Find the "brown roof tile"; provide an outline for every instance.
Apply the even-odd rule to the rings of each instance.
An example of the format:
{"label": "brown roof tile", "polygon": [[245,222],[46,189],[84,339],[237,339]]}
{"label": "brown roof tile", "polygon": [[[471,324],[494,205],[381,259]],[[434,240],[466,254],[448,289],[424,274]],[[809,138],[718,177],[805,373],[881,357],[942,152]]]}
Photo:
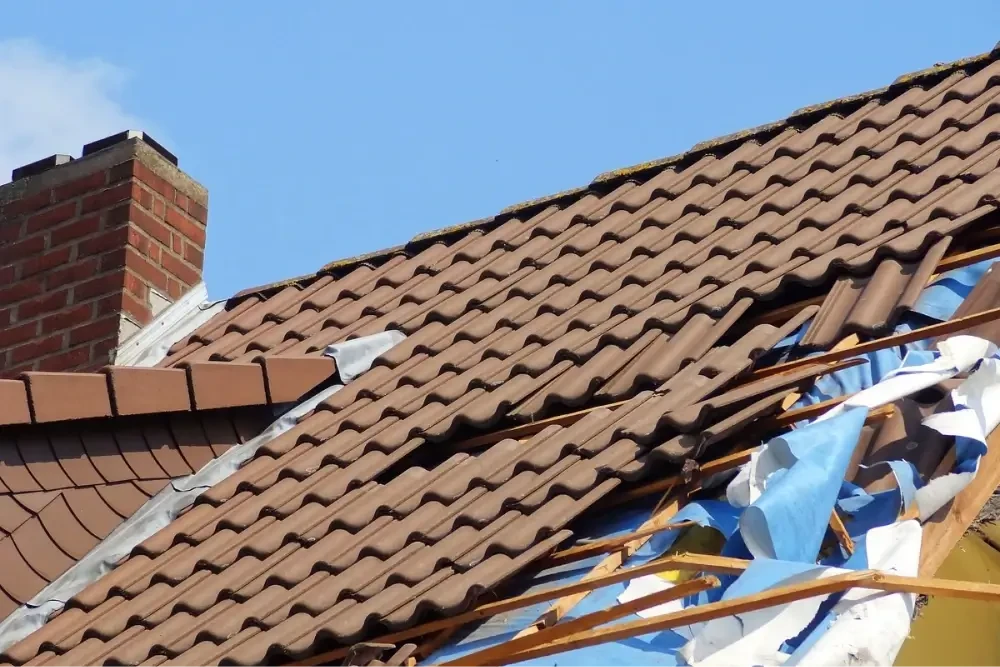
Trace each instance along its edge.
{"label": "brown roof tile", "polygon": [[[225,428],[230,435],[228,446],[241,443],[233,422],[252,422],[251,429],[260,430],[266,424],[256,412],[223,412],[175,414],[169,430],[160,426],[156,416],[133,418],[127,427],[120,418],[7,427],[0,431],[0,477],[5,487],[0,493],[0,614],[6,614],[32,598],[87,553],[172,479],[198,470],[189,461],[203,464],[215,456],[204,436],[205,430]],[[201,433],[201,442],[191,442],[187,434],[192,428]],[[197,458],[189,452],[200,448]]]}
{"label": "brown roof tile", "polygon": [[[569,522],[620,485],[702,453],[773,410],[816,369],[741,386],[742,378],[762,353],[821,311],[816,337],[833,341],[844,332],[827,313],[836,309],[863,332],[888,327],[935,253],[994,211],[1000,178],[1000,64],[985,56],[915,77],[867,95],[802,111],[791,120],[701,145],[679,158],[614,174],[578,191],[517,208],[472,227],[446,230],[385,253],[329,265],[311,278],[244,295],[172,349],[164,367],[309,356],[346,339],[396,328],[409,336],[361,376],[327,399],[289,431],[260,448],[244,467],[200,496],[189,510],[136,548],[117,568],[76,595],[63,612],[5,654],[12,662],[135,663],[164,657],[179,664],[251,664],[296,658],[417,622],[423,615],[453,613],[565,539]],[[625,401],[564,426],[550,425],[521,442],[507,439],[467,454],[454,454],[448,443],[496,427],[612,400]],[[821,308],[804,309],[779,325],[754,323],[767,305],[827,292],[850,275],[868,281],[860,292],[842,281]],[[0,466],[0,480],[29,492],[46,492],[32,475],[7,474],[18,462]],[[119,485],[137,484],[142,476],[131,466]],[[902,296],[869,288],[890,283],[904,287]],[[150,453],[143,465],[170,466]]]}
{"label": "brown roof tile", "polygon": [[858,333],[883,333],[894,324],[903,313],[914,306],[948,247],[950,238],[939,240],[919,261],[903,262],[891,257],[883,259],[871,275],[845,276],[836,282],[801,341],[803,347],[825,349],[831,347],[845,334]]}

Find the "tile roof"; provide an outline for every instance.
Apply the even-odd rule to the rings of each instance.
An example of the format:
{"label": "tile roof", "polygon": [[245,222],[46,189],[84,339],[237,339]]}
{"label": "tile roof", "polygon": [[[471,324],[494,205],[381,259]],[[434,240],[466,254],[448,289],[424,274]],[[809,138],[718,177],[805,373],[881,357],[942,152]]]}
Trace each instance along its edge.
{"label": "tile roof", "polygon": [[[226,480],[204,493],[184,515],[137,547],[117,568],[79,593],[46,626],[5,651],[10,662],[244,664],[293,659],[411,624],[427,614],[452,613],[566,539],[570,522],[618,486],[694,457],[779,407],[788,391],[822,370],[814,367],[749,383],[745,374],[776,343],[820,313],[809,331],[818,345],[850,331],[883,331],[912,299],[914,285],[967,228],[993,223],[1000,177],[1000,64],[989,54],[905,78],[886,89],[798,112],[786,121],[706,144],[681,157],[599,177],[588,187],[508,210],[495,218],[423,237],[393,251],[328,266],[313,276],[240,294],[221,313],[174,347],[163,365],[310,355],[347,338],[398,329],[409,337]],[[578,406],[620,401],[568,425],[552,424],[522,441],[508,439],[465,454],[451,445],[497,425],[536,420]],[[791,318],[762,317],[769,308],[829,293],[823,305],[790,309]]]}
{"label": "tile roof", "polygon": [[188,475],[233,446],[255,436],[266,423],[258,410],[233,410],[109,419],[97,419],[40,426],[6,427],[0,434],[0,563],[0,614],[5,616],[20,604],[26,603],[112,532],[123,521],[174,478]]}

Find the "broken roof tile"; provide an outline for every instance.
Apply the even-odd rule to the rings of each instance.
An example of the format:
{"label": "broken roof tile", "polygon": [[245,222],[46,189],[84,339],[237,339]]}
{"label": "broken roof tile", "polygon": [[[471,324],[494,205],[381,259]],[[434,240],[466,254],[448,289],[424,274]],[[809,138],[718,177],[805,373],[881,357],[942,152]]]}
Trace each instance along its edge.
{"label": "broken roof tile", "polygon": [[837,280],[800,342],[804,348],[825,349],[837,343],[840,337],[854,333],[876,334],[885,332],[894,325],[905,310],[912,308],[934,273],[949,244],[950,238],[943,238],[932,246],[922,258],[913,262],[903,262],[891,257],[883,259],[871,275],[845,276]]}
{"label": "broken roof tile", "polygon": [[[819,313],[815,339],[836,340],[850,325],[873,331],[888,327],[953,239],[994,212],[1000,179],[999,65],[993,55],[925,73],[870,94],[801,110],[793,119],[698,145],[686,155],[614,174],[583,189],[512,208],[485,224],[445,231],[383,253],[333,263],[307,279],[240,296],[198,330],[174,345],[162,366],[190,368],[196,406],[200,387],[210,400],[236,402],[280,394],[261,375],[285,358],[318,357],[329,344],[388,330],[403,331],[407,339],[277,438],[261,446],[246,464],[202,495],[176,521],[138,545],[118,567],[77,594],[63,613],[5,653],[11,662],[137,663],[166,655],[180,664],[255,664],[308,657],[322,646],[344,645],[415,623],[425,614],[453,614],[564,539],[567,524],[621,484],[698,454],[774,411],[809,372],[740,385],[761,354]],[[561,425],[551,423],[520,442],[506,438],[464,455],[449,449],[454,440],[613,398],[625,400]],[[148,453],[122,469],[92,464],[106,478],[116,475],[118,497],[104,490],[104,504],[118,513],[146,471],[193,461],[172,424],[178,451]],[[826,301],[765,325],[753,319],[767,308],[832,290]],[[23,462],[13,456],[0,467],[0,480],[27,493],[44,491]],[[320,369],[298,371],[286,364],[291,387],[325,380]],[[254,377],[245,386],[233,382],[240,372]],[[848,277],[868,282],[854,291]],[[892,283],[901,293],[873,288]]]}

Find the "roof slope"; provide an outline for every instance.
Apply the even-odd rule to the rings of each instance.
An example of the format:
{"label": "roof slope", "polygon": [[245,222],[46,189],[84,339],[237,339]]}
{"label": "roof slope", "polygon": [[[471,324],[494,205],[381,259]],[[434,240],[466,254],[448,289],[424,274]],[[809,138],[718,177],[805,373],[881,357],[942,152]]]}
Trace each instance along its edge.
{"label": "roof slope", "polygon": [[[315,276],[241,295],[222,313],[172,349],[165,365],[201,360],[247,361],[258,355],[308,355],[346,338],[399,328],[409,337],[225,481],[205,493],[185,515],[141,545],[118,568],[80,593],[49,624],[6,652],[12,662],[252,664],[300,657],[329,646],[373,636],[379,626],[401,627],[428,613],[454,611],[565,539],[569,522],[622,483],[695,455],[779,405],[787,389],[817,369],[740,386],[741,378],[761,354],[817,314],[819,306],[791,309],[792,317],[764,316],[765,306],[821,295],[848,275],[871,276],[871,283],[903,286],[903,295],[865,287],[865,308],[847,286],[835,290],[856,331],[884,328],[909,299],[906,285],[931,271],[927,257],[942,257],[960,233],[993,217],[1000,180],[1000,63],[985,55],[907,78],[882,91],[806,110],[781,123],[707,145],[679,158],[600,178],[587,188],[509,211],[491,220],[415,240],[403,249],[325,268]],[[575,405],[624,400],[566,427],[551,425],[523,442],[504,440],[474,454],[456,453],[450,443],[504,420],[535,420]],[[824,315],[815,340],[835,340],[841,331]]]}
{"label": "roof slope", "polygon": [[0,435],[0,564],[0,613],[4,616],[33,597],[85,555],[172,479],[189,475],[231,447],[253,437],[266,423],[258,412],[214,411],[141,417],[118,420],[100,419],[35,426],[7,427]]}

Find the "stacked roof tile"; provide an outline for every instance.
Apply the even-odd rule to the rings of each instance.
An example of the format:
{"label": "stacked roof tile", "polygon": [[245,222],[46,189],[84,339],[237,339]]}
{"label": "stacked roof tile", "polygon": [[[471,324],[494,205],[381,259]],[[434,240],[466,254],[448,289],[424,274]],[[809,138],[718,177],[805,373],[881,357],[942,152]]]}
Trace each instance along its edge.
{"label": "stacked roof tile", "polygon": [[[184,515],[140,545],[117,568],[76,595],[46,626],[5,651],[9,662],[243,664],[295,659],[411,624],[427,614],[452,613],[566,539],[570,522],[618,486],[702,453],[779,406],[789,390],[823,370],[809,365],[795,373],[754,381],[746,375],[765,351],[809,322],[809,344],[823,348],[847,333],[884,331],[909,306],[941,257],[971,228],[992,223],[1000,179],[1000,65],[991,54],[903,79],[885,90],[800,112],[783,122],[697,148],[676,159],[602,177],[586,188],[508,211],[487,221],[418,239],[402,249],[326,268],[314,276],[238,295],[224,312],[173,347],[163,366],[314,355],[342,340],[397,328],[409,336],[361,376],[323,402],[294,428],[263,447],[246,466],[202,495]],[[503,440],[473,453],[455,453],[454,444],[482,430],[606,403],[571,425],[550,425],[524,441]],[[767,308],[830,292],[822,305],[791,309],[788,317],[768,316]]]}

